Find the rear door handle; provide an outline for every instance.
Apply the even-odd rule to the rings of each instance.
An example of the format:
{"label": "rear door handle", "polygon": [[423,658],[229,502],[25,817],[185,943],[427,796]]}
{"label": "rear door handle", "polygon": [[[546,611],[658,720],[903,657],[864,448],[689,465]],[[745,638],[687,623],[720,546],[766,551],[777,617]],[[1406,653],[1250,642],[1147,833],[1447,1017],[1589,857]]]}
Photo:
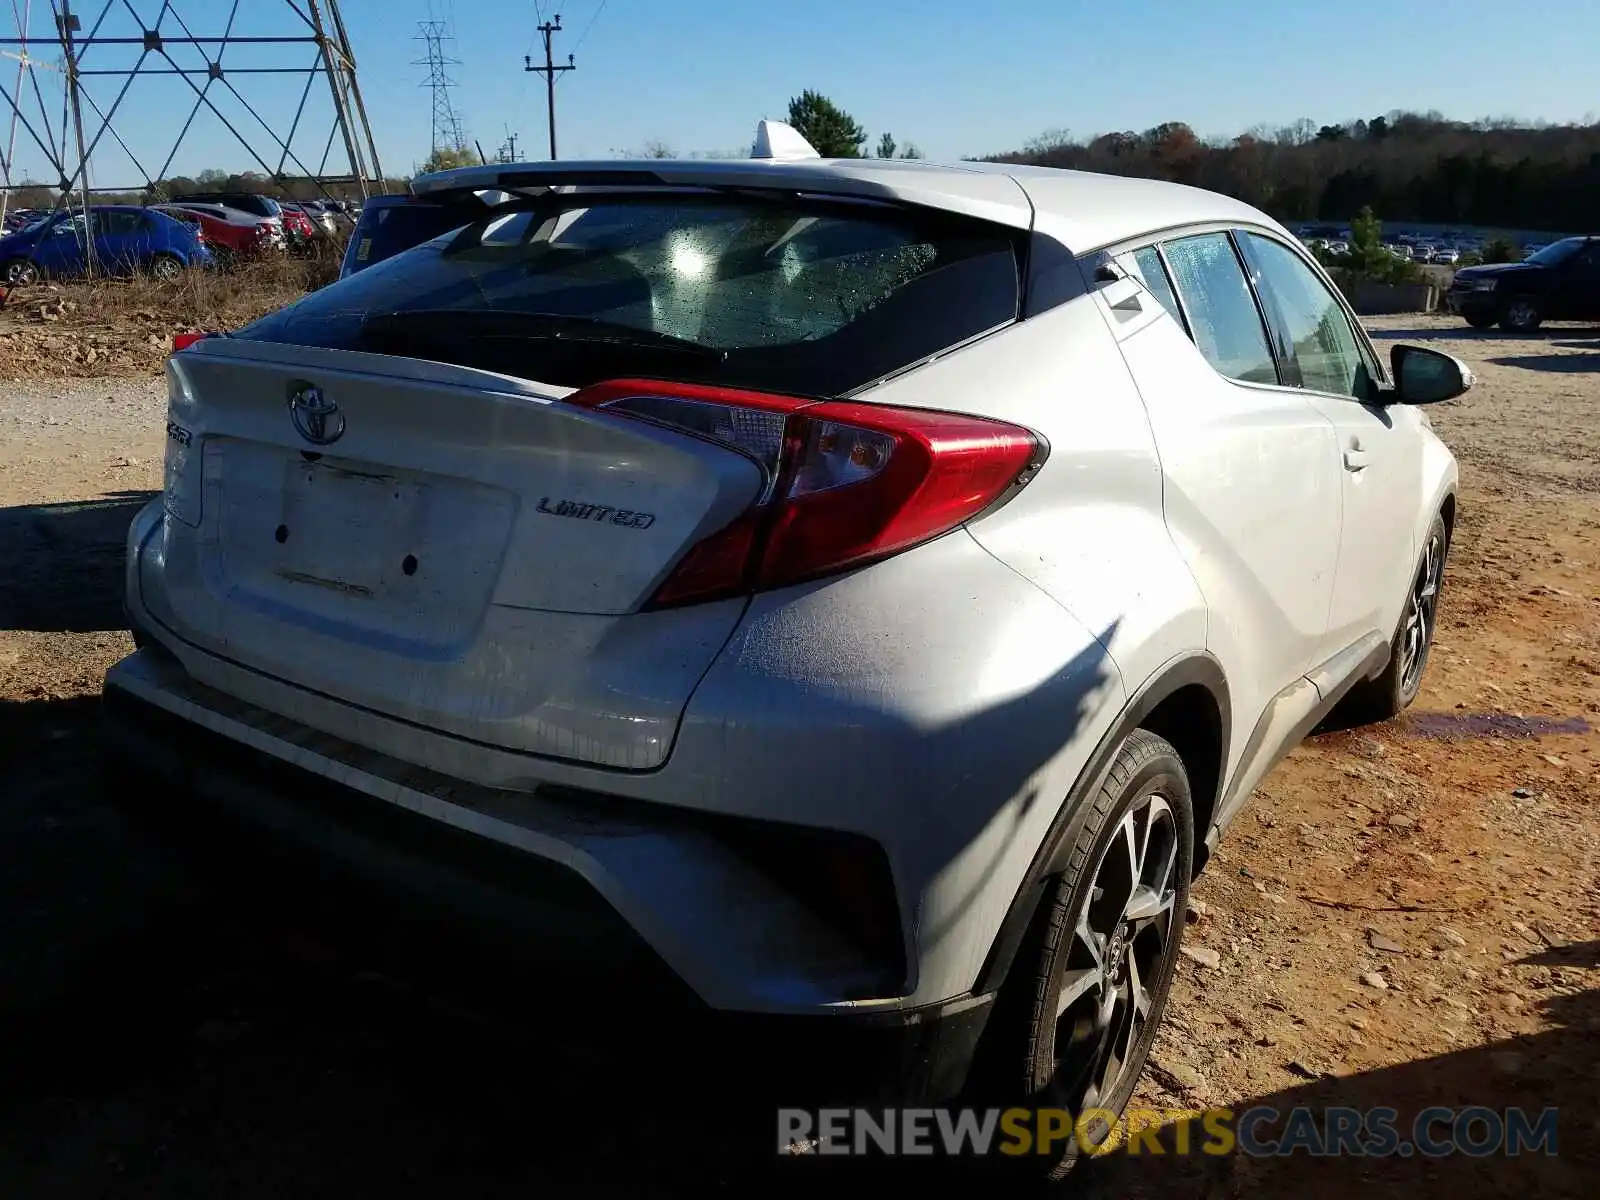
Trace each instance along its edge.
{"label": "rear door handle", "polygon": [[1366,468],[1370,461],[1368,453],[1355,445],[1344,452],[1343,460],[1345,469],[1351,472],[1358,472]]}

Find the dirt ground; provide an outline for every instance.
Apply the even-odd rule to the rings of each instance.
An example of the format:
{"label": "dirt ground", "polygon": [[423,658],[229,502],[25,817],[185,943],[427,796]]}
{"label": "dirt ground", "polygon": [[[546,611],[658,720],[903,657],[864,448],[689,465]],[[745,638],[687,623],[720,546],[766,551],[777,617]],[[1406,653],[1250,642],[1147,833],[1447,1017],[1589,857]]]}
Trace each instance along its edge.
{"label": "dirt ground", "polygon": [[[1559,1109],[1559,1156],[1360,1160],[1114,1157],[1095,1162],[1083,1184],[1106,1195],[1474,1197],[1505,1194],[1594,1195],[1600,1187],[1600,811],[1600,330],[1550,327],[1531,339],[1476,333],[1440,317],[1373,320],[1379,341],[1414,340],[1463,356],[1481,377],[1476,391],[1431,416],[1462,462],[1460,513],[1432,664],[1414,713],[1389,725],[1316,735],[1268,778],[1203,877],[1174,1001],[1136,1104],[1166,1108],[1474,1105]],[[739,1186],[715,1149],[719,1114],[738,1097],[689,1104],[682,1080],[604,1073],[537,1038],[513,1054],[495,1034],[296,941],[252,938],[208,905],[126,829],[104,801],[97,769],[96,700],[102,671],[131,647],[120,614],[121,537],[135,508],[160,486],[164,396],[149,353],[128,354],[123,376],[40,383],[36,357],[8,366],[16,336],[53,323],[11,314],[0,326],[0,373],[22,376],[0,395],[0,867],[0,989],[8,1085],[0,1090],[0,1192],[20,1197],[374,1195],[421,1189],[455,1195],[676,1194]]]}
{"label": "dirt ground", "polygon": [[173,334],[185,331],[235,329],[336,278],[340,263],[341,246],[320,243],[304,256],[279,256],[243,263],[226,272],[190,271],[174,282],[110,278],[61,284],[47,283],[6,289],[0,313],[0,378],[11,380],[74,380],[123,379],[158,375],[172,349]]}

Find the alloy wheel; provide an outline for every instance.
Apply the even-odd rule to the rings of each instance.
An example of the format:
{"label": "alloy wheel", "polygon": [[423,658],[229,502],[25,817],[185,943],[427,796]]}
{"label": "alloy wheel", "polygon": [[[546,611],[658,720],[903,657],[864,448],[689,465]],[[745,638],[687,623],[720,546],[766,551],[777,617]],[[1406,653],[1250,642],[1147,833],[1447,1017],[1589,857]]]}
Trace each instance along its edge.
{"label": "alloy wheel", "polygon": [[1402,635],[1400,684],[1403,695],[1409,696],[1419,684],[1434,630],[1435,616],[1442,579],[1445,555],[1444,538],[1435,531],[1425,545],[1422,561],[1408,598]]}
{"label": "alloy wheel", "polygon": [[1055,1089],[1076,1114],[1113,1104],[1117,1092],[1142,1065],[1139,1045],[1153,1017],[1153,1000],[1163,976],[1171,970],[1180,930],[1174,928],[1177,893],[1178,828],[1170,803],[1157,791],[1143,796],[1118,824],[1096,865],[1092,886],[1073,929],[1057,1005]]}
{"label": "alloy wheel", "polygon": [[1507,323],[1517,329],[1524,329],[1531,328],[1538,323],[1538,313],[1534,305],[1529,300],[1516,300],[1507,311]]}

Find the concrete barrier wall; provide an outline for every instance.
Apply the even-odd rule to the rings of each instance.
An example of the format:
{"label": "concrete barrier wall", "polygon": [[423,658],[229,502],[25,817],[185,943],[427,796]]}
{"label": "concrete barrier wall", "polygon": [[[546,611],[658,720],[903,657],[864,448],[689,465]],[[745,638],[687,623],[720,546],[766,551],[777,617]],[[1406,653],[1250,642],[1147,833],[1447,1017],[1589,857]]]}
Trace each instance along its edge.
{"label": "concrete barrier wall", "polygon": [[1362,316],[1433,311],[1438,305],[1441,288],[1429,283],[1395,285],[1372,283],[1355,283],[1344,287],[1345,294],[1357,313]]}

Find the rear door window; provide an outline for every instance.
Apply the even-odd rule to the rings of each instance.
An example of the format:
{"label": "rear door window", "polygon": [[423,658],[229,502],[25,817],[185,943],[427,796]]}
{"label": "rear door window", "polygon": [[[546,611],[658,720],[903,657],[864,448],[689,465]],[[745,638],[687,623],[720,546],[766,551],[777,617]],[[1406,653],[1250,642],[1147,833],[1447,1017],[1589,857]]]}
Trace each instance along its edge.
{"label": "rear door window", "polygon": [[140,232],[142,225],[141,213],[121,210],[102,210],[95,213],[97,233],[103,236],[125,236]]}
{"label": "rear door window", "polygon": [[1117,256],[1116,263],[1128,274],[1136,278],[1149,291],[1180,326],[1185,326],[1185,320],[1158,250],[1153,246],[1148,246]]}
{"label": "rear door window", "polygon": [[1257,304],[1228,234],[1219,232],[1178,239],[1162,245],[1166,260],[1171,267],[1176,290],[1183,300],[1197,347],[1216,370],[1227,378],[1250,383],[1279,384],[1279,377]]}
{"label": "rear door window", "polygon": [[[977,221],[929,211],[814,201],[661,196],[657,194],[595,198],[568,195],[489,216],[382,262],[253,325],[235,336],[434,358],[571,386],[638,371],[825,396],[851,391],[1017,318],[1019,294],[1016,233]],[[385,220],[421,219],[426,209],[397,204]]]}

